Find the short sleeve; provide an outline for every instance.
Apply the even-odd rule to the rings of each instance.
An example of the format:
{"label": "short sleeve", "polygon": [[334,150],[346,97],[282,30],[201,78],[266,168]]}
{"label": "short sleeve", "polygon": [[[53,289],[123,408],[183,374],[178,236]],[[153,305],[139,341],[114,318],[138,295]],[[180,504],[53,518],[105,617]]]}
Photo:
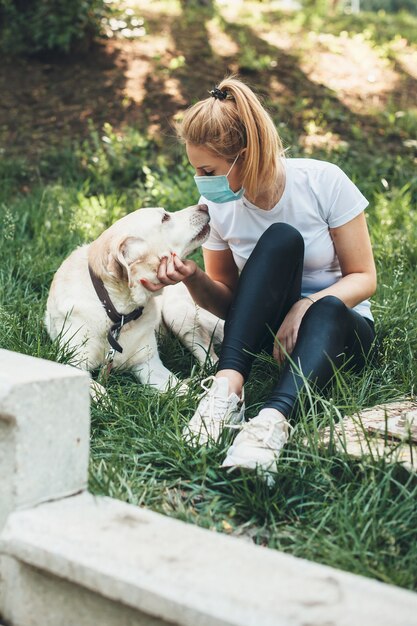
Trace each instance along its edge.
{"label": "short sleeve", "polygon": [[212,212],[210,209],[211,203],[201,196],[199,200],[198,204],[206,204],[209,208],[209,213],[211,218],[210,225],[210,233],[208,238],[202,247],[211,250],[224,250],[229,248],[228,244],[222,238],[216,229],[213,223],[213,219]]}
{"label": "short sleeve", "polygon": [[215,228],[211,222],[210,225],[210,233],[208,238],[202,247],[211,250],[224,250],[229,248],[228,244],[222,239]]}
{"label": "short sleeve", "polygon": [[357,187],[339,167],[330,163],[325,173],[325,180],[322,180],[322,188],[324,191],[324,200],[322,207],[324,214],[323,216],[330,228],[335,228],[344,225],[359,215],[370,204]]}

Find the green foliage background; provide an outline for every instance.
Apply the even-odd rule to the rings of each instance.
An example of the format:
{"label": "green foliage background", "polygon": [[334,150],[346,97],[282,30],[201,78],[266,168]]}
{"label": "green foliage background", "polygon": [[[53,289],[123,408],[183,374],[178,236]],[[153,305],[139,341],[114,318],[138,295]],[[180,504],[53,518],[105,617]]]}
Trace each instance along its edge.
{"label": "green foliage background", "polygon": [[7,53],[13,53],[38,54],[44,52],[69,52],[76,43],[88,43],[101,32],[101,21],[106,12],[106,3],[102,0],[0,0],[0,49]]}

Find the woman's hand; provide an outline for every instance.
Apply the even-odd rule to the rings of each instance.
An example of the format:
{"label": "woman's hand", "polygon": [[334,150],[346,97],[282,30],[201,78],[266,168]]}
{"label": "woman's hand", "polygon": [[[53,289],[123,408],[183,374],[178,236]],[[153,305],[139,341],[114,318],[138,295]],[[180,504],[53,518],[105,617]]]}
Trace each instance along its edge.
{"label": "woman's hand", "polygon": [[281,363],[285,360],[286,354],[290,355],[294,348],[298,335],[299,328],[304,315],[312,303],[309,299],[303,298],[294,304],[284,319],[275,337],[273,352],[274,359]]}
{"label": "woman's hand", "polygon": [[168,285],[174,285],[189,278],[195,274],[197,270],[197,264],[191,260],[182,261],[174,252],[169,258],[165,257],[162,258],[157,272],[157,277],[160,283],[154,283],[142,278],[141,281],[142,285],[151,292],[156,292]]}

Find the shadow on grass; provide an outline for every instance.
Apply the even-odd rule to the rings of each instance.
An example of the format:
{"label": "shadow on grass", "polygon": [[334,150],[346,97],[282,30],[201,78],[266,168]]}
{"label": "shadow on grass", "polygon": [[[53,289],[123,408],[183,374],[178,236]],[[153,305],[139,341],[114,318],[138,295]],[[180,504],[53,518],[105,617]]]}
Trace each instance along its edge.
{"label": "shadow on grass", "polygon": [[[144,18],[147,36],[136,40],[113,40],[96,44],[87,52],[49,60],[15,58],[4,59],[0,71],[0,88],[2,95],[0,111],[0,139],[10,155],[26,154],[34,156],[51,147],[60,147],[64,141],[78,140],[89,135],[89,124],[99,128],[107,121],[116,129],[129,124],[147,133],[149,129],[157,134],[164,150],[177,150],[173,122],[179,111],[204,96],[226,73],[237,72],[257,91],[264,96],[276,120],[288,125],[295,136],[303,132],[306,122],[323,115],[328,129],[353,142],[358,137],[355,129],[359,127],[379,146],[386,142],[386,130],[383,118],[355,114],[341,102],[334,91],[310,80],[302,70],[297,55],[265,41],[248,25],[232,23],[221,17],[212,2],[197,3],[181,1],[181,14],[156,13],[141,7],[140,14]],[[417,80],[398,60],[393,67],[401,79],[391,99],[401,105],[417,94]],[[234,53],[222,54],[208,25],[213,16],[217,18],[216,25],[236,44]],[[339,27],[350,24],[355,32],[366,27],[364,21],[335,16],[324,23],[323,28],[336,33]],[[390,149],[402,150],[401,137],[392,131],[389,137]],[[265,19],[272,23],[286,19],[282,14],[265,11]],[[272,85],[275,80],[283,86],[283,92],[274,93]],[[373,26],[377,40],[377,23]]]}

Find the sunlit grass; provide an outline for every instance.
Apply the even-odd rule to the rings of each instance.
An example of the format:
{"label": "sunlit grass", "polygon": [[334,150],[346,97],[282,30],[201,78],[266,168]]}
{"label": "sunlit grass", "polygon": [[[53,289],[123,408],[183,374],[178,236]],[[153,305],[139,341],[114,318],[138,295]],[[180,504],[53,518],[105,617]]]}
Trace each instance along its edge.
{"label": "sunlit grass", "polygon": [[[413,164],[403,157],[399,168],[387,156],[368,168],[366,149],[361,160],[347,159],[345,166],[370,197],[369,219],[379,272],[379,289],[373,303],[381,345],[377,367],[370,367],[360,376],[339,374],[329,400],[312,395],[281,458],[275,487],[268,489],[261,479],[219,470],[230,440],[228,432],[216,447],[189,450],[181,434],[198,401],[199,379],[211,372],[199,372],[191,356],[169,335],[161,339],[161,353],[166,365],[183,377],[195,373],[188,397],[172,393],[161,397],[138,385],[132,374],[112,374],[107,387],[112,403],[92,406],[90,489],[208,528],[248,538],[257,543],[412,589],[416,582],[416,512],[413,502],[417,494],[417,479],[403,470],[377,459],[354,460],[319,445],[318,429],[347,413],[412,394],[416,390],[417,307],[414,295],[416,276],[415,198],[416,182],[406,176]],[[76,362],[76,355],[50,342],[42,322],[47,293],[54,272],[71,249],[95,236],[115,219],[141,205],[162,204],[173,210],[196,200],[191,171],[182,161],[178,166],[161,157],[150,141],[142,139],[140,151],[132,150],[132,135],[117,139],[108,127],[105,133],[96,135],[76,151],[45,156],[36,172],[19,163],[7,163],[1,170],[2,260],[0,274],[0,344],[4,348],[64,362]],[[280,370],[270,356],[264,355],[256,361],[247,389],[248,417],[256,414]],[[118,156],[107,147],[117,140]],[[389,180],[388,189],[380,179]]]}

